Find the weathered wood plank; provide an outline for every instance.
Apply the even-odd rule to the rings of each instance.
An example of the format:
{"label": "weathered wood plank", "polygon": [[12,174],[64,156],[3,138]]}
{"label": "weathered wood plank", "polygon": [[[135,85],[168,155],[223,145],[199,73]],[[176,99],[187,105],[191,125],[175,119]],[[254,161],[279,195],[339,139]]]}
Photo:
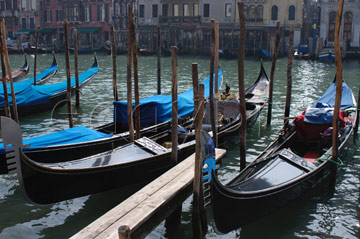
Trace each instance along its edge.
{"label": "weathered wood plank", "polygon": [[[168,201],[175,197],[178,192],[189,186],[192,182],[194,175],[194,171],[195,153],[171,169],[133,195],[111,210],[90,224],[72,237],[72,239],[87,238],[118,238],[118,228],[123,225],[126,225],[130,227],[131,232],[136,230],[147,220],[156,213],[156,209],[164,205]],[[216,149],[216,160],[221,159],[225,154],[227,150]]]}

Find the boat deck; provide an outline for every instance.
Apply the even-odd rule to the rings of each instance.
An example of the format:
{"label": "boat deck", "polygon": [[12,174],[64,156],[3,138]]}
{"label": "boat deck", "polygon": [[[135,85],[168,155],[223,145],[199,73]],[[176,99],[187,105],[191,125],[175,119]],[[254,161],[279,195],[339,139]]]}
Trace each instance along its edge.
{"label": "boat deck", "polygon": [[[118,229],[123,226],[129,227],[131,235],[143,237],[150,232],[168,216],[178,207],[170,205],[180,205],[192,192],[192,184],[194,176],[194,170],[195,154],[193,154],[137,192],[117,206],[105,214],[71,237],[71,239],[89,238],[119,238]],[[226,150],[222,149],[216,149],[216,161],[220,160],[226,154]]]}

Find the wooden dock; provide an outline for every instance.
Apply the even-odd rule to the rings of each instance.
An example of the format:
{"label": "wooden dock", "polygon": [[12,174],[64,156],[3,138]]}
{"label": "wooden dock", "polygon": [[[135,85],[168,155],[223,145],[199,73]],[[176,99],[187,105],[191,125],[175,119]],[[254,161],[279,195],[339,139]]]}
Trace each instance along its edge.
{"label": "wooden dock", "polygon": [[[71,239],[89,239],[94,238],[103,239],[107,238],[118,239],[119,237],[118,229],[126,225],[129,229],[129,238],[143,238],[172,213],[176,209],[180,206],[185,199],[192,193],[192,189],[194,174],[195,153],[159,177],[130,197],[114,208],[109,211],[105,214],[71,237]],[[223,149],[216,149],[216,161],[220,160],[227,152]]]}

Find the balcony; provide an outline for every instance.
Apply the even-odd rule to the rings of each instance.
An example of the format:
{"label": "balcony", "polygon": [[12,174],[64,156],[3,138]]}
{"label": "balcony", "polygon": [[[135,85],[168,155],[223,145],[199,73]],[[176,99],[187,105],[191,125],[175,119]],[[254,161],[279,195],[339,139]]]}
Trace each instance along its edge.
{"label": "balcony", "polygon": [[159,19],[160,23],[199,23],[200,21],[200,16],[160,16]]}
{"label": "balcony", "polygon": [[18,16],[18,12],[16,9],[14,12],[14,16],[11,10],[6,10],[4,11],[0,11],[0,17],[4,18],[5,17],[16,17]]}

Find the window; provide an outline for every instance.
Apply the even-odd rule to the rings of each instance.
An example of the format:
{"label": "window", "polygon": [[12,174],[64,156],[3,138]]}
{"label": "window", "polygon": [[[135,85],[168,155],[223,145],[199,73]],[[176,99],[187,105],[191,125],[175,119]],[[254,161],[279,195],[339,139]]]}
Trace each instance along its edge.
{"label": "window", "polygon": [[57,22],[62,21],[63,21],[63,13],[61,9],[57,10],[56,11],[56,21],[59,21]]}
{"label": "window", "polygon": [[210,17],[210,4],[204,4],[203,15],[203,17],[207,17],[206,18]]}
{"label": "window", "polygon": [[274,5],[271,10],[271,20],[278,20],[278,7],[275,5]]}
{"label": "window", "polygon": [[36,10],[36,0],[30,0],[30,6],[31,10]]}
{"label": "window", "polygon": [[199,5],[198,4],[194,4],[193,7],[193,16],[198,16],[199,14]]}
{"label": "window", "polygon": [[142,3],[140,6],[139,15],[140,18],[144,18],[144,15],[145,7]]}
{"label": "window", "polygon": [[249,5],[248,12],[248,19],[250,22],[254,22],[255,20],[255,7],[256,6],[252,5],[250,7]]}
{"label": "window", "polygon": [[345,13],[344,22],[344,38],[348,40],[349,39],[351,39],[352,26],[352,22],[353,14],[351,12],[347,12]]}
{"label": "window", "polygon": [[173,16],[179,16],[179,5],[177,4],[173,4]]}
{"label": "window", "polygon": [[4,1],[0,1],[0,10],[5,11],[6,9],[6,2]]}
{"label": "window", "polygon": [[106,4],[99,4],[97,10],[97,16],[98,14],[97,20],[100,22],[106,22],[108,18],[107,6],[109,5]]}
{"label": "window", "polygon": [[77,2],[74,3],[69,1],[68,4],[64,5],[63,10],[64,8],[64,17],[69,21],[78,21],[80,20],[79,15],[79,6]]}
{"label": "window", "polygon": [[264,7],[262,5],[258,5],[256,8],[256,21],[258,22],[262,22],[263,20],[263,11]]}
{"label": "window", "polygon": [[157,4],[153,4],[152,7],[152,18],[157,18],[158,16],[158,5]]}
{"label": "window", "polygon": [[14,26],[18,26],[19,22],[18,23],[18,18],[14,18]]}
{"label": "window", "polygon": [[162,7],[162,16],[168,16],[168,4],[163,4]]}
{"label": "window", "polygon": [[289,11],[288,20],[295,20],[295,6],[291,5],[289,8]]}
{"label": "window", "polygon": [[27,25],[26,27],[26,18],[21,18],[21,27],[22,29],[26,29]]}
{"label": "window", "polygon": [[335,26],[336,22],[336,12],[331,12],[329,15],[329,25],[328,40],[330,41],[334,41]]}
{"label": "window", "polygon": [[30,19],[29,25],[30,23],[30,28],[33,29],[35,28],[35,22],[33,17],[30,17],[29,21]]}
{"label": "window", "polygon": [[52,20],[52,11],[50,10],[45,10],[45,15],[44,13],[45,21],[46,22],[51,22]]}
{"label": "window", "polygon": [[189,16],[189,5],[187,4],[183,4],[183,16]]}
{"label": "window", "polygon": [[91,6],[89,3],[88,5],[84,5],[84,17],[83,21],[88,22],[92,21],[91,20]]}
{"label": "window", "polygon": [[225,6],[225,17],[231,17],[231,3],[226,3]]}

